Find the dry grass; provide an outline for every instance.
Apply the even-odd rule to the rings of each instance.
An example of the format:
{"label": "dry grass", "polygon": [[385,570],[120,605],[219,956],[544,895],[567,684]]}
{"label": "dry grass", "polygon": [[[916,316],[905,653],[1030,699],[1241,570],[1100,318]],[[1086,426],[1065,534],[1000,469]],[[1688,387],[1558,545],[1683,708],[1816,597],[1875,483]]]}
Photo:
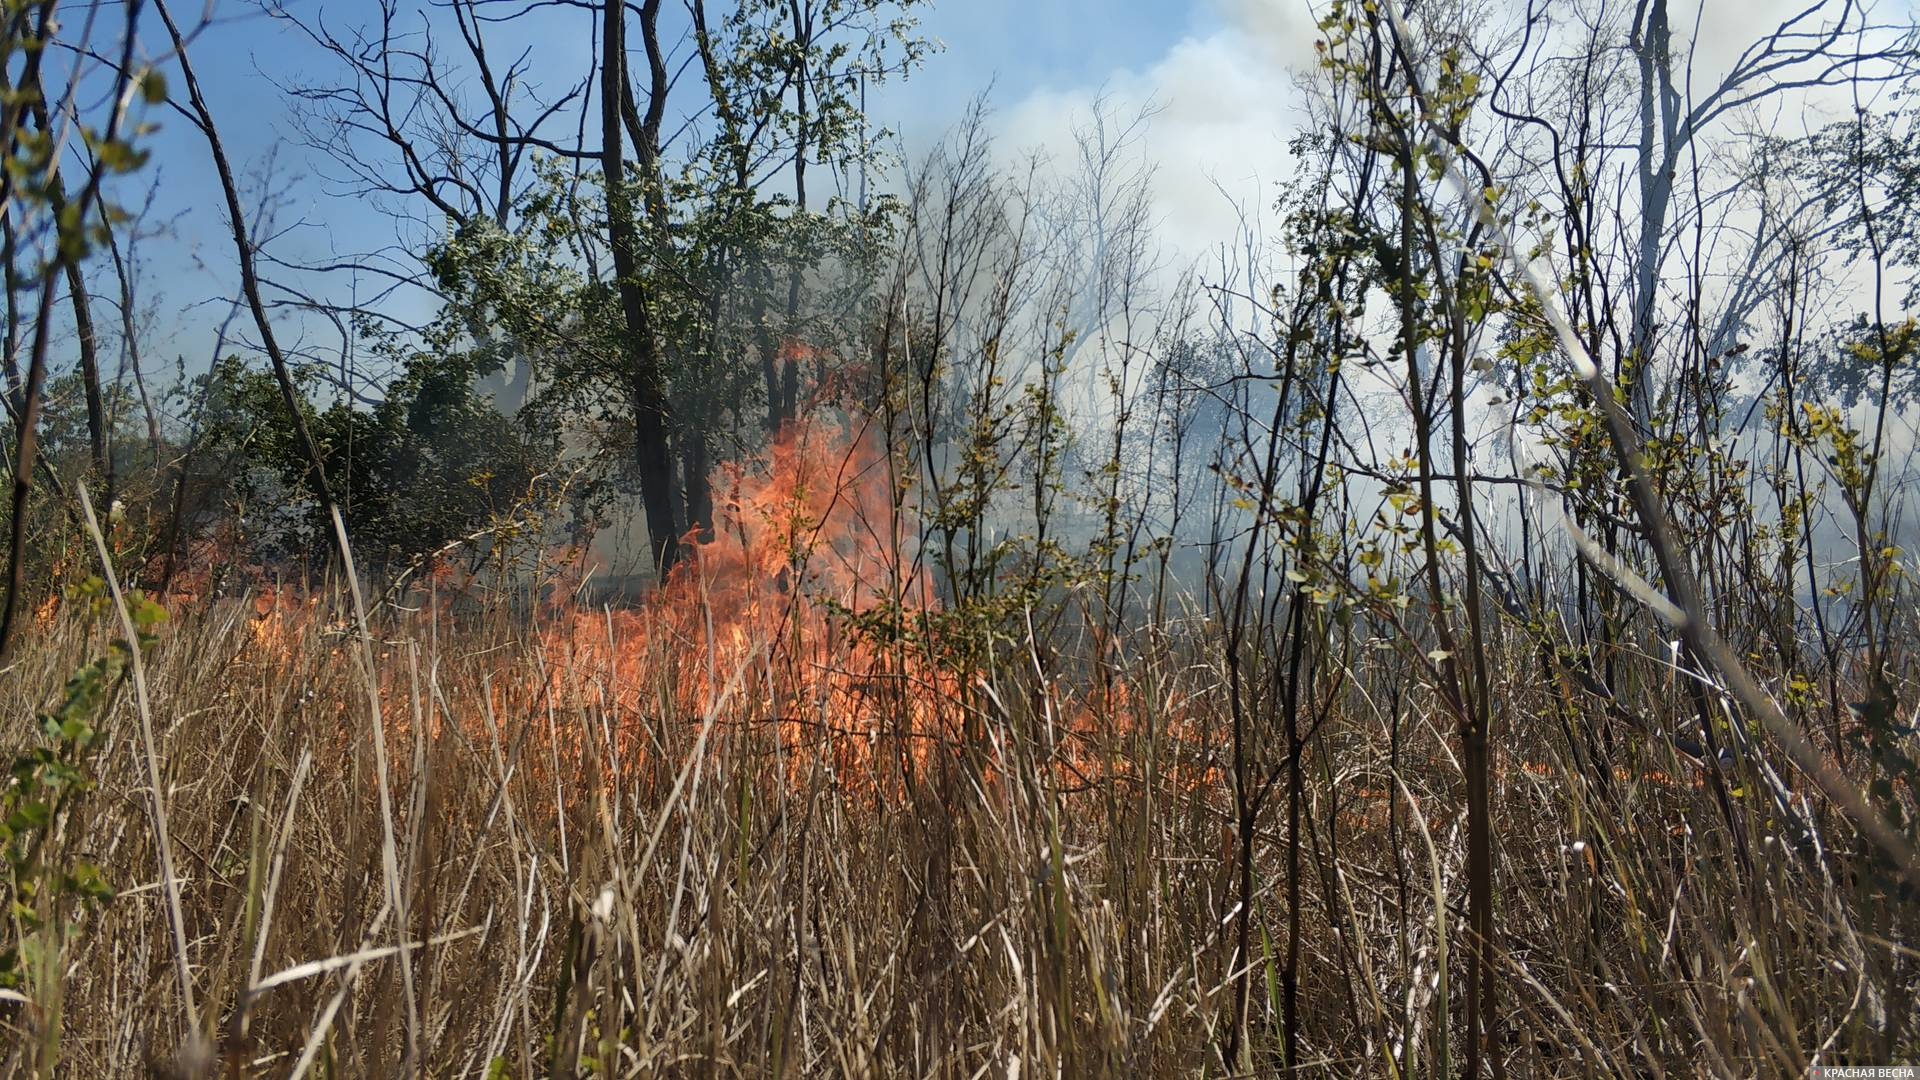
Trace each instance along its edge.
{"label": "dry grass", "polygon": [[[80,917],[59,993],[64,1075],[401,1075],[413,1046],[425,1075],[1216,1075],[1231,1002],[1232,831],[1222,749],[1224,691],[1204,634],[1159,633],[1127,650],[1125,694],[1056,656],[985,673],[962,708],[975,740],[880,735],[858,769],[821,740],[846,737],[847,716],[768,724],[764,672],[737,671],[707,717],[678,712],[667,686],[698,650],[656,640],[627,668],[655,686],[618,686],[560,635],[534,633],[504,616],[376,619],[376,674],[390,745],[401,905],[384,886],[382,813],[355,641],[315,606],[261,617],[253,603],[226,601],[175,619],[145,670],[163,769],[198,1017],[188,1016],[175,969],[130,687],[103,716],[96,789],[64,817],[56,847],[100,861],[120,896]],[[1511,1075],[1786,1075],[1815,1052],[1913,1051],[1912,956],[1897,942],[1914,917],[1815,798],[1816,837],[1794,843],[1759,785],[1734,772],[1729,815],[1699,766],[1578,700],[1513,643],[1503,647],[1496,777],[1507,1069]],[[1310,1075],[1441,1075],[1460,1044],[1458,969],[1463,957],[1462,783],[1435,700],[1391,648],[1356,649],[1310,745],[1301,826],[1301,1061]],[[5,678],[3,738],[18,745],[71,670],[104,648],[114,624],[72,615],[44,628]],[[1263,824],[1252,1040],[1260,1073],[1277,1066],[1279,953],[1285,933],[1284,816]],[[52,998],[44,986],[6,1012],[10,1029],[34,1032]],[[1649,659],[1637,702],[1655,708],[1668,691]],[[33,1039],[10,1050],[9,1071],[29,1067]]]}

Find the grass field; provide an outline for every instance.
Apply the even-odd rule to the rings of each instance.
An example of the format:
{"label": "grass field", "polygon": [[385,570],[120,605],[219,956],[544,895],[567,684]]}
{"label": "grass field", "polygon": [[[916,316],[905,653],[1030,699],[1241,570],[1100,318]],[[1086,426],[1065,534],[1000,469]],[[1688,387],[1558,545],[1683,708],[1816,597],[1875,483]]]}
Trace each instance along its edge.
{"label": "grass field", "polygon": [[[1173,619],[1111,641],[1011,641],[965,676],[914,644],[871,645],[787,604],[772,622],[734,621],[710,599],[673,618],[659,611],[378,610],[361,640],[340,597],[281,591],[185,605],[147,650],[141,690],[127,677],[106,692],[88,761],[98,788],[73,798],[40,862],[94,861],[118,895],[103,904],[42,896],[74,937],[62,972],[42,971],[9,1017],[11,1073],[54,1038],[64,1075],[398,1075],[413,1061],[428,1075],[1222,1075],[1240,991],[1249,995],[1239,1065],[1259,1075],[1276,1068],[1289,982],[1301,1064],[1313,1075],[1447,1076],[1459,1059],[1463,908],[1462,778],[1449,719],[1417,665],[1387,639],[1338,633],[1315,681],[1295,800],[1270,747],[1253,764],[1277,777],[1253,847],[1252,947],[1238,966],[1230,677],[1209,622]],[[1713,773],[1654,733],[1686,724],[1673,668],[1655,648],[1620,653],[1615,709],[1597,706],[1514,628],[1495,636],[1499,1024],[1508,1075],[1790,1075],[1817,1049],[1864,1056],[1912,1050],[1913,904],[1828,803],[1793,780],[1775,793],[1749,756]],[[119,623],[77,604],[47,615],[9,678],[0,738],[19,746],[74,670],[108,650]],[[154,809],[170,833],[172,878],[161,873]],[[1788,805],[1814,828],[1804,836],[1782,827]],[[709,634],[752,634],[722,650]],[[149,752],[163,780],[150,802]]]}

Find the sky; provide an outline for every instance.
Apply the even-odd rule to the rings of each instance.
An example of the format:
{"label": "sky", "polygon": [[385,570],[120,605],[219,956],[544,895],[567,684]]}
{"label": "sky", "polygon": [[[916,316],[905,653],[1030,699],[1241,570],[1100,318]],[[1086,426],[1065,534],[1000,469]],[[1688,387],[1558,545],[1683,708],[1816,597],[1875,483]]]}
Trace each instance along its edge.
{"label": "sky", "polygon": [[[926,151],[961,120],[970,102],[984,93],[1001,163],[1011,170],[1033,152],[1050,157],[1062,171],[1073,167],[1074,135],[1101,109],[1121,123],[1145,114],[1130,152],[1152,175],[1150,215],[1160,263],[1175,275],[1231,240],[1244,220],[1269,223],[1278,185],[1293,172],[1287,146],[1301,119],[1297,76],[1313,68],[1316,0],[935,0],[920,7],[921,31],[941,46],[911,78],[871,89],[869,109],[911,158]],[[340,197],[333,162],[300,144],[286,87],[338,77],[337,64],[285,21],[262,15],[258,0],[211,0],[214,19],[191,43],[191,56],[250,201],[269,191],[271,211],[253,222],[275,260],[306,265],[395,245],[393,222],[362,199]],[[158,193],[139,250],[149,385],[175,386],[204,372],[237,282],[233,247],[203,139],[184,118],[158,111],[152,166],[116,192],[122,206],[137,207],[147,186]],[[1675,25],[1692,31],[1701,86],[1732,64],[1745,43],[1801,6],[1805,0],[1707,0],[1697,32],[1677,5]],[[591,12],[574,9],[522,20],[494,43],[533,49],[546,92],[591,73]],[[322,319],[285,307],[275,322],[283,344],[310,361],[363,364],[362,346]],[[1741,120],[1791,136],[1844,112],[1850,101],[1797,98],[1775,101],[1767,114]],[[269,261],[265,276],[298,283],[336,303],[366,300],[380,282],[338,274],[305,278]],[[304,20],[344,29],[377,13],[374,0],[280,0]],[[259,358],[250,319],[233,319],[226,352]],[[387,304],[385,310],[421,322],[431,313],[424,296]],[[434,0],[397,0],[405,21]],[[180,18],[190,17],[192,0],[170,0]],[[1883,6],[1908,11],[1913,0],[1883,0]],[[405,237],[414,252],[431,236]]]}
{"label": "sky", "polygon": [[[907,155],[919,154],[952,128],[975,96],[989,94],[989,121],[1008,166],[1035,151],[1069,167],[1074,131],[1088,123],[1099,105],[1120,120],[1148,114],[1132,153],[1153,171],[1152,219],[1165,265],[1184,266],[1231,238],[1243,215],[1260,218],[1291,169],[1286,146],[1298,120],[1295,75],[1313,65],[1314,3],[1302,0],[934,0],[918,7],[922,32],[942,45],[911,78],[872,89],[869,108],[878,122],[896,131]],[[393,224],[362,199],[341,199],[332,162],[301,144],[284,88],[337,77],[338,66],[285,21],[264,15],[258,0],[210,0],[211,22],[193,39],[191,55],[234,162],[253,200],[271,191],[271,209],[256,225],[272,255],[291,263],[314,263],[394,244]],[[163,342],[162,361],[178,355],[188,376],[203,371],[237,274],[217,187],[201,136],[181,116],[152,113],[154,165],[116,193],[122,206],[139,207],[147,184],[158,193],[140,244],[142,303],[155,315],[148,337]],[[495,36],[496,53],[508,45],[532,48],[547,92],[588,74],[592,12],[561,9],[519,21]],[[1749,40],[1757,27],[1786,13],[1795,0],[1712,0],[1698,34],[1706,68],[1732,62],[1731,42]],[[376,15],[374,0],[282,0],[301,19],[342,30]],[[313,358],[337,357],[343,339],[322,320],[288,318],[286,333]],[[317,284],[336,302],[367,298],[379,283],[334,275]],[[412,26],[432,0],[399,0],[402,28]],[[173,0],[177,17],[191,22],[192,0]],[[297,281],[289,272],[268,265],[267,276]],[[421,319],[427,310],[417,303],[402,314]],[[244,318],[232,326],[245,339],[252,335]]]}
{"label": "sky", "polygon": [[[1241,210],[1272,202],[1273,184],[1284,175],[1293,90],[1288,69],[1311,63],[1312,23],[1305,4],[1268,0],[936,0],[918,8],[921,32],[941,45],[912,76],[872,90],[869,109],[910,155],[922,152],[952,128],[973,98],[986,94],[1001,155],[1010,163],[1027,152],[1070,158],[1073,133],[1102,101],[1115,116],[1152,112],[1135,152],[1154,169],[1156,235],[1181,259],[1230,236]],[[190,43],[191,56],[234,164],[254,201],[272,192],[268,251],[289,262],[319,262],[392,244],[392,224],[360,199],[337,199],[336,167],[303,145],[284,88],[335,76],[333,61],[288,23],[268,17],[253,0],[212,0],[211,19]],[[236,277],[216,180],[198,132],[181,117],[159,110],[150,140],[154,166],[118,193],[122,206],[139,207],[152,185],[151,229],[136,247],[143,272],[141,301],[156,317],[151,331],[192,375],[203,369]],[[534,49],[548,89],[587,71],[589,14],[560,12],[515,24],[509,42]],[[298,17],[343,30],[376,14],[372,0],[284,0]],[[340,337],[322,321],[288,319],[295,341],[316,357],[340,351]],[[336,301],[368,295],[379,283],[336,277],[324,282]],[[405,21],[428,0],[400,0]],[[175,16],[189,22],[197,10],[175,0]],[[245,319],[233,323],[233,332],[251,338]],[[292,277],[268,266],[268,277]]]}

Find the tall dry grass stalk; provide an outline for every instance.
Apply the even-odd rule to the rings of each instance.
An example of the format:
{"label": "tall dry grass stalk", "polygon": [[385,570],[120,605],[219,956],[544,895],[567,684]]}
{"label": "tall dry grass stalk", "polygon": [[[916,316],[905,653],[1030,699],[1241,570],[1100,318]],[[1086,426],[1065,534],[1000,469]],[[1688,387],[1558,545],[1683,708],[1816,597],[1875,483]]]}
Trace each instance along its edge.
{"label": "tall dry grass stalk", "polygon": [[[121,695],[103,718],[97,789],[54,843],[98,860],[121,895],[82,919],[61,990],[61,1072],[86,1076],[449,1075],[1223,1075],[1211,1052],[1234,1017],[1235,840],[1225,764],[1225,678],[1201,625],[1170,624],[1107,650],[1125,693],[1048,667],[1032,641],[983,674],[964,706],[981,741],[881,724],[860,736],[845,715],[769,721],[765,671],[733,670],[703,716],[678,710],[674,689],[696,643],[640,639],[615,673],[569,634],[527,628],[503,612],[389,615],[364,637],[321,604],[246,599],[184,613],[151,651],[142,673],[155,744],[150,760],[139,735],[140,695]],[[1519,635],[1491,633],[1494,708],[1514,722],[1494,759],[1507,1068],[1519,1075],[1779,1075],[1914,1026],[1891,978],[1912,978],[1901,911],[1857,838],[1810,784],[1787,793],[1813,831],[1791,835],[1771,794],[1739,773],[1730,818],[1696,763],[1651,739],[1596,773],[1582,729],[1602,725]],[[1461,1045],[1460,936],[1465,889],[1464,783],[1437,692],[1376,639],[1353,649],[1304,757],[1300,1064],[1312,1075],[1449,1076]],[[68,673],[121,629],[78,612],[44,627],[8,677],[3,738],[18,743]],[[1252,1059],[1277,1046],[1280,836],[1257,847]],[[1637,680],[1649,725],[1670,721],[1664,658],[1648,654]],[[148,817],[149,759],[178,857],[172,875]],[[24,1035],[43,1019],[31,1003],[6,1002],[6,1024]],[[370,685],[386,717],[384,755],[367,735]],[[34,1039],[8,1050],[9,1073],[32,1064]],[[176,887],[184,921],[177,947],[165,911]],[[205,1024],[218,1053],[194,1053],[193,1032]],[[853,758],[827,744],[855,737],[869,750]],[[377,771],[391,768],[391,822]]]}

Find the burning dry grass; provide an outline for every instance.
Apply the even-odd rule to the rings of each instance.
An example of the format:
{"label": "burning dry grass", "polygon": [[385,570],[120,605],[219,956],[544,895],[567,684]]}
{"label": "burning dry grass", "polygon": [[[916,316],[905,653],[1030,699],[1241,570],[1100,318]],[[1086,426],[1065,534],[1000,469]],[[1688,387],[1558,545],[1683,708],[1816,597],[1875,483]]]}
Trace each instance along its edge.
{"label": "burning dry grass", "polygon": [[[550,659],[549,690],[561,702],[612,709],[623,759],[657,753],[661,743],[645,718],[663,712],[691,716],[724,713],[729,737],[760,728],[795,782],[818,750],[841,783],[901,793],[904,775],[960,729],[956,707],[964,692],[960,679],[925,648],[927,620],[937,611],[930,575],[910,555],[888,459],[866,441],[822,425],[789,426],[771,446],[764,469],[725,468],[721,474],[714,535],[689,537],[687,561],[638,610],[590,611],[566,608],[552,612],[540,641]],[[895,648],[860,626],[891,628]],[[918,649],[899,639],[916,628],[923,631]]]}
{"label": "burning dry grass", "polygon": [[[1233,1008],[1236,848],[1228,689],[1219,642],[1203,621],[1157,626],[1089,648],[1035,633],[976,652],[943,648],[929,583],[895,538],[900,503],[881,459],[805,430],[780,445],[773,469],[726,486],[721,528],[647,606],[633,611],[386,609],[361,643],[341,598],[284,589],[183,606],[146,668],[170,818],[195,1016],[185,1006],[125,687],[100,717],[99,786],[64,819],[49,859],[94,858],[121,894],[76,920],[69,969],[0,1006],[15,1031],[44,1032],[57,1004],[62,1058],[74,1075],[289,1075],[554,1075],[1216,1075]],[[1782,1075],[1818,1047],[1909,1046],[1912,963],[1892,947],[1913,914],[1833,815],[1794,790],[1822,832],[1805,840],[1784,833],[1778,806],[1742,771],[1721,785],[1650,730],[1678,722],[1658,663],[1619,668],[1649,719],[1644,731],[1571,694],[1513,641],[1497,662],[1501,966],[1510,1075]],[[1302,1064],[1309,1075],[1446,1075],[1460,1032],[1463,781],[1440,698],[1387,641],[1335,656],[1303,753],[1297,825],[1273,794],[1254,849],[1253,1062],[1276,1070],[1290,927],[1297,925]],[[50,614],[4,683],[0,734],[22,744],[70,671],[106,648],[113,624],[76,610]],[[1253,751],[1251,775],[1281,775],[1272,742]],[[388,732],[383,767],[370,733],[373,699]]]}
{"label": "burning dry grass", "polygon": [[[1017,663],[970,680],[903,677],[868,696],[847,664],[878,660],[849,645],[788,656],[755,623],[727,648],[693,649],[659,613],[554,613],[533,633],[502,617],[422,614],[378,626],[375,673],[388,719],[406,926],[394,926],[381,872],[382,826],[354,650],[316,606],[248,599],[195,610],[167,632],[148,673],[166,772],[200,1026],[236,1075],[282,1075],[303,1059],[355,1077],[398,1074],[411,1045],[433,1075],[659,1074],[964,1075],[1015,1068],[1065,1074],[1197,1074],[1228,1018],[1231,833],[1218,674],[1164,634],[1130,651],[1124,692],[1101,693],[1098,678],[1029,675]],[[1738,879],[1730,834],[1708,791],[1653,774],[1691,775],[1672,754],[1649,750],[1642,773],[1603,787],[1582,777],[1575,746],[1516,724],[1501,775],[1503,898],[1516,1075],[1627,1074],[1652,1062],[1683,1073],[1748,1074],[1863,1017],[1870,956],[1844,916],[1863,902],[1782,848],[1757,798],[1735,807],[1761,857]],[[1303,1024],[1317,1073],[1387,1075],[1400,1039],[1429,1048],[1444,1021],[1434,924],[1460,892],[1459,776],[1414,687],[1395,709],[1344,696],[1315,735],[1303,816]],[[131,1075],[188,1043],[123,694],[105,719],[97,790],[58,842],[101,861],[121,896],[83,918],[64,992],[65,1058],[78,1075]],[[19,739],[70,668],[103,647],[106,628],[75,615],[53,623],[9,677],[4,730]],[[1262,978],[1270,980],[1282,938],[1280,834],[1260,849]],[[1544,716],[1550,704],[1516,677],[1506,700]],[[14,1006],[8,1023],[30,1029],[33,1009]],[[703,616],[724,622],[709,587]]]}

